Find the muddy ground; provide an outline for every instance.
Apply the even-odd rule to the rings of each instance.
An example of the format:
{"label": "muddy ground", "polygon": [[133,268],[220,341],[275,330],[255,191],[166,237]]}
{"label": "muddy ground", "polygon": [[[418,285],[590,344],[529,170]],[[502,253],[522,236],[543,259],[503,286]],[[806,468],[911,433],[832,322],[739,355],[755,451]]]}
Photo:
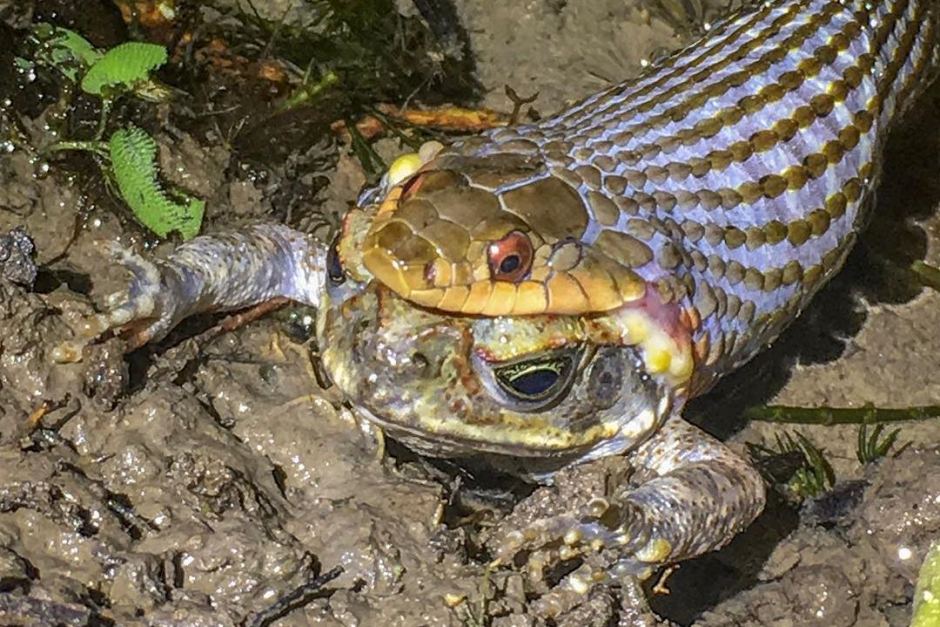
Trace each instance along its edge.
{"label": "muddy ground", "polygon": [[[24,226],[35,242],[39,274],[29,290],[6,263],[0,289],[0,625],[539,625],[527,606],[534,597],[524,575],[504,569],[487,576],[478,536],[534,488],[442,463],[429,463],[361,428],[331,391],[319,388],[304,310],[281,312],[229,334],[212,334],[216,319],[197,320],[159,346],[122,357],[119,340],[97,346],[80,365],[52,365],[51,348],[74,333],[80,319],[126,278],[103,250],[109,239],[166,252],[136,224],[106,186],[93,159],[81,156],[42,158],[35,150],[52,142],[52,130],[82,135],[96,122],[95,103],[70,100],[64,127],[54,85],[15,73],[10,62],[30,23],[42,19],[78,29],[103,47],[148,31],[130,27],[109,2],[14,2],[1,3],[0,86],[5,86],[0,143],[0,233]],[[856,427],[800,427],[826,453],[837,477],[836,487],[800,506],[778,494],[758,522],[723,551],[682,565],[648,594],[660,618],[684,625],[906,625],[915,573],[928,543],[940,529],[940,419],[903,423],[899,440],[886,459],[864,466],[855,459]],[[741,449],[791,428],[743,420],[742,411],[753,404],[905,407],[940,403],[940,295],[911,281],[904,269],[914,259],[940,264],[940,92],[935,88],[892,141],[875,222],[842,274],[777,344],[690,408],[691,419]],[[283,97],[283,85],[261,82],[250,46],[229,65],[199,55],[218,91],[197,94],[188,105],[126,105],[114,115],[148,125],[160,143],[165,176],[209,200],[206,232],[273,218],[311,227],[346,208],[368,176],[347,144],[328,135],[306,142],[284,131],[303,124],[273,116],[268,125],[250,126],[259,104]],[[437,31],[452,51],[465,36],[474,71],[465,83],[476,87],[457,102],[511,109],[502,86],[539,96],[533,107],[544,114],[614,79],[635,74],[645,60],[690,40],[724,3],[682,13],[662,8],[696,3],[591,0],[459,1],[451,28]],[[599,589],[557,625],[613,625],[630,614],[620,591]],[[339,565],[338,577],[264,612],[293,591]],[[291,6],[286,24],[305,24],[302,3]],[[224,107],[241,107],[249,124],[238,127]],[[403,148],[387,138],[377,148],[387,158]],[[572,480],[582,485],[597,479],[588,468]],[[287,16],[278,2],[263,5],[272,16]],[[407,16],[419,13],[404,0],[398,8]],[[196,123],[219,114],[219,124]],[[0,241],[4,259],[13,243]],[[265,154],[277,142],[287,148]]]}

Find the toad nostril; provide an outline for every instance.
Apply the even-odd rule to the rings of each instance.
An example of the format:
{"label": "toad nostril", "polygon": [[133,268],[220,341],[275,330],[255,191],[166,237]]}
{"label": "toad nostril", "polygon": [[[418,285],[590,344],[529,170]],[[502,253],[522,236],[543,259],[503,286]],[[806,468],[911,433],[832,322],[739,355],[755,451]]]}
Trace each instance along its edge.
{"label": "toad nostril", "polygon": [[416,352],[412,355],[411,360],[414,365],[415,369],[420,375],[427,376],[429,373],[430,367],[430,363],[427,357],[422,352]]}

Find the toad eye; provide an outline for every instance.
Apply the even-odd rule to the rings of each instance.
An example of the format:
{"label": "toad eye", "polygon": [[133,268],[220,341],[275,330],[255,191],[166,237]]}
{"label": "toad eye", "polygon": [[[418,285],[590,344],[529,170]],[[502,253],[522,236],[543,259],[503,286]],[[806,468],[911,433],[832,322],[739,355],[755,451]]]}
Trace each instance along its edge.
{"label": "toad eye", "polygon": [[501,239],[491,243],[487,249],[488,259],[491,277],[496,280],[518,283],[530,272],[534,253],[531,241],[527,235],[519,231],[512,231]]}
{"label": "toad eye", "polygon": [[494,368],[492,372],[493,378],[500,391],[521,411],[540,411],[548,409],[562,400],[574,381],[578,356],[578,351],[569,350],[556,352]]}
{"label": "toad eye", "polygon": [[339,285],[345,282],[346,278],[338,252],[338,246],[340,238],[338,234],[334,239],[329,249],[326,261],[328,278],[335,285]]}

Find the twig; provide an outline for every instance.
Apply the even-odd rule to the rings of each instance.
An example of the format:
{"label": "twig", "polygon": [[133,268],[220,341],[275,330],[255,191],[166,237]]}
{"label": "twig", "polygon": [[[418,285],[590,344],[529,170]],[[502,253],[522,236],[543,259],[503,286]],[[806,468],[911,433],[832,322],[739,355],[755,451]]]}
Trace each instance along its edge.
{"label": "twig", "polygon": [[752,420],[780,423],[822,425],[844,425],[848,424],[867,425],[907,421],[924,420],[940,417],[940,405],[933,405],[902,408],[881,408],[870,406],[858,408],[842,408],[820,407],[814,408],[777,405],[754,406],[745,410],[744,416]]}
{"label": "twig", "polygon": [[110,159],[110,154],[106,142],[94,140],[95,141],[62,141],[51,144],[39,152],[41,156],[47,156],[54,152],[69,151],[77,151],[90,152],[104,159]]}
{"label": "twig", "polygon": [[513,103],[513,109],[510,115],[509,124],[511,126],[515,125],[520,121],[521,111],[523,106],[535,102],[539,95],[538,91],[528,97],[519,96],[517,92],[509,85],[505,85],[504,89],[507,96]]}
{"label": "twig", "polygon": [[337,566],[305,583],[282,597],[266,608],[260,611],[244,623],[246,627],[266,627],[275,621],[285,616],[291,611],[310,601],[309,596],[319,592],[323,586],[340,576],[344,571],[343,566]]}
{"label": "twig", "polygon": [[[374,139],[386,132],[390,121],[428,131],[435,131],[447,133],[473,133],[509,125],[512,117],[508,114],[488,109],[475,109],[451,106],[424,108],[401,108],[387,104],[379,104],[374,107],[372,115],[367,115],[355,124],[356,130],[366,139]],[[331,124],[331,131],[340,136],[350,133],[351,122],[341,120]]]}
{"label": "twig", "polygon": [[31,412],[27,418],[27,425],[30,432],[34,431],[39,425],[42,419],[54,406],[53,402],[45,399],[38,407]]}
{"label": "twig", "polygon": [[55,400],[44,400],[31,412],[27,418],[27,431],[31,433],[42,426],[42,420],[48,413],[66,406],[70,400],[70,395],[66,394],[63,399]]}

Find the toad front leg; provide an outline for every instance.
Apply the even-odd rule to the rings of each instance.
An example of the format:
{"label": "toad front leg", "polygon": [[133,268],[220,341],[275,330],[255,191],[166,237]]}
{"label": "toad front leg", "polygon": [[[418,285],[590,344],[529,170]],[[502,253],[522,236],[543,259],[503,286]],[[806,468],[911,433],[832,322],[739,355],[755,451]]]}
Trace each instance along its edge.
{"label": "toad front leg", "polygon": [[723,546],[750,524],[762,510],[765,502],[764,484],[758,472],[746,461],[720,442],[675,415],[656,433],[631,454],[629,461],[635,470],[628,486],[611,486],[608,493],[589,497],[580,510],[546,517],[519,529],[512,529],[498,536],[495,543],[496,559],[502,563],[511,562],[519,553],[528,553],[530,563],[539,562],[538,570],[551,561],[580,557],[585,562],[539,601],[538,612],[548,616],[556,615],[578,603],[594,583],[609,582],[616,583],[630,577],[646,578],[658,566],[694,557]]}
{"label": "toad front leg", "polygon": [[[131,336],[131,348],[162,338],[187,316],[204,312],[237,310],[280,297],[315,306],[320,302],[325,280],[326,250],[320,241],[282,225],[259,224],[238,232],[229,232],[195,238],[176,249],[168,259],[151,261],[115,244],[111,254],[133,275],[127,288],[108,297],[106,311],[89,319],[83,333],[87,341],[111,329],[121,328]],[[80,357],[82,347],[71,344],[59,347],[56,357],[58,361],[72,361]]]}

